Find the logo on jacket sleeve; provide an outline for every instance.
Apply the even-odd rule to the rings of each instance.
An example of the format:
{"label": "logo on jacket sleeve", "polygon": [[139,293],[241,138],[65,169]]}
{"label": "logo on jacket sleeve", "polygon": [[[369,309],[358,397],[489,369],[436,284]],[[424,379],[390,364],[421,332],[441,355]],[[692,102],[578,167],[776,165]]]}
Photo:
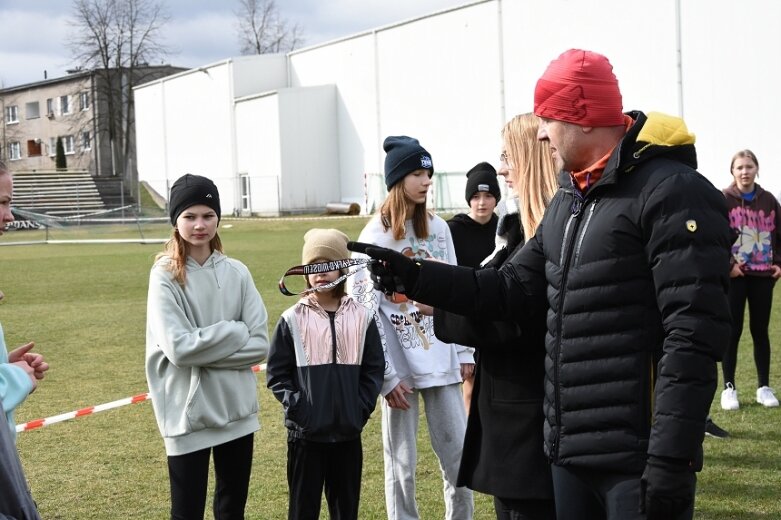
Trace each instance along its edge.
{"label": "logo on jacket sleeve", "polygon": [[686,223],[686,229],[690,232],[694,233],[697,229],[697,225],[696,220],[687,220]]}

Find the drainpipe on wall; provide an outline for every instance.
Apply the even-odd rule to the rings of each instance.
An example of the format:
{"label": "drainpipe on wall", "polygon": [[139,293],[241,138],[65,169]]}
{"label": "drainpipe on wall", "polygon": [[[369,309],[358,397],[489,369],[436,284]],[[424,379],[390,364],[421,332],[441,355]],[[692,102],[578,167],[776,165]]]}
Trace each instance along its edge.
{"label": "drainpipe on wall", "polygon": [[160,82],[161,94],[160,98],[161,100],[162,140],[163,160],[163,167],[165,183],[165,191],[164,195],[166,200],[166,213],[168,212],[169,206],[168,202],[170,198],[169,193],[169,177],[167,141],[167,116],[165,92],[166,92],[166,82],[163,77]]}
{"label": "drainpipe on wall", "polygon": [[676,29],[676,44],[677,66],[678,107],[679,117],[684,118],[684,107],[683,84],[682,51],[682,32],[681,9],[681,0],[675,0],[675,7]]}
{"label": "drainpipe on wall", "polygon": [[95,72],[93,68],[90,75],[90,87],[91,105],[93,114],[92,119],[92,136],[93,141],[92,146],[93,147],[92,151],[95,163],[95,170],[96,176],[101,176],[102,171],[101,166],[100,142],[98,134],[98,117],[99,113],[98,104],[97,91],[95,79]]}
{"label": "drainpipe on wall", "polygon": [[503,17],[502,0],[497,0],[497,24],[498,46],[499,73],[500,117],[500,125],[502,128],[507,120],[506,107],[505,79],[504,64]]}
{"label": "drainpipe on wall", "polygon": [[234,208],[233,212],[236,216],[240,213],[241,205],[241,184],[238,170],[237,147],[236,115],[235,113],[236,107],[234,87],[234,61],[231,59],[228,64],[228,78],[229,82],[228,95],[228,102],[230,131],[230,152],[231,170],[233,173],[233,202]]}
{"label": "drainpipe on wall", "polygon": [[[377,170],[375,171],[382,173],[384,168],[383,151],[381,145],[378,143],[382,143],[381,122],[380,93],[380,83],[378,47],[378,35],[376,30],[372,31],[374,47],[374,64],[375,86],[375,98],[376,120],[376,137],[375,142],[378,146],[377,161]],[[366,207],[364,210],[364,214],[368,214],[370,208]]]}

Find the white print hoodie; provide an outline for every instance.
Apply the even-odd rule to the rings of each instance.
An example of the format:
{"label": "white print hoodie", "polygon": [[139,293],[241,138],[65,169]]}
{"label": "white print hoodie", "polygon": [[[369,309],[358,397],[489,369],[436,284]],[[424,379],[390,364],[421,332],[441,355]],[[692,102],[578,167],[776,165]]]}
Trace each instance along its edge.
{"label": "white print hoodie", "polygon": [[[386,395],[401,382],[418,389],[442,386],[461,382],[460,367],[461,363],[474,363],[474,349],[441,341],[434,335],[433,318],[421,314],[413,302],[394,303],[381,292],[374,289],[367,269],[362,269],[348,280],[348,291],[357,302],[374,310],[385,356],[385,368],[382,395]],[[445,221],[438,216],[432,215],[429,221],[429,236],[423,239],[416,239],[411,219],[405,222],[405,239],[393,240],[392,232],[384,230],[379,216],[372,217],[361,233],[358,241],[377,245],[398,251],[410,257],[442,261],[453,265],[457,263],[450,230]],[[353,254],[357,258],[366,255]]]}
{"label": "white print hoodie", "polygon": [[146,375],[156,417],[169,456],[181,455],[217,445],[251,434],[259,429],[257,391],[257,379],[251,368],[265,359],[268,353],[267,312],[249,271],[244,264],[215,250],[202,266],[188,256],[186,267],[186,282],[183,288],[166,268],[171,259],[162,257],[151,269],[147,306]]}

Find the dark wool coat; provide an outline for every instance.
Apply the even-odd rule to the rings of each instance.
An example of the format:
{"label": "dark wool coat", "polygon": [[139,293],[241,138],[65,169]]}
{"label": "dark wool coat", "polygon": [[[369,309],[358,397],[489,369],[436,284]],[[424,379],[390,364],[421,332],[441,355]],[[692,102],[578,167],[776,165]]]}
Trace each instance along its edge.
{"label": "dark wool coat", "polygon": [[[524,327],[523,334],[515,321],[499,322],[469,318],[435,309],[434,319],[436,335],[444,341],[451,341],[477,348],[477,366],[457,485],[505,499],[552,499],[552,485],[549,464],[543,450],[543,392],[545,323],[541,320]],[[513,259],[504,254],[494,257],[505,259],[487,268],[494,269]],[[512,254],[519,253],[523,244],[521,239],[521,243],[507,243]]]}
{"label": "dark wool coat", "polygon": [[704,425],[717,383],[716,365],[729,341],[730,321],[727,293],[731,238],[724,196],[696,171],[696,155],[692,139],[679,119],[657,114],[630,113],[636,122],[614,151],[600,180],[583,196],[566,181],[552,201],[536,234],[513,260],[498,271],[455,268],[424,261],[411,298],[466,315],[544,318],[547,323],[545,374],[545,446],[550,460],[555,464],[640,475],[649,455],[679,459],[695,470],[701,469]]}

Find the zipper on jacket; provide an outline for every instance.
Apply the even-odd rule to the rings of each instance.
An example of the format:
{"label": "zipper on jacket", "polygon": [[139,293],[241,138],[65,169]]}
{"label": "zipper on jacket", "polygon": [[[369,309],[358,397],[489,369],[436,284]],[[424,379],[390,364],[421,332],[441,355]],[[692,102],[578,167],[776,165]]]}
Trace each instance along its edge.
{"label": "zipper on jacket", "polygon": [[337,364],[337,347],[335,325],[335,317],[336,313],[327,312],[330,321],[330,325],[332,337],[332,364]]}
{"label": "zipper on jacket", "polygon": [[574,199],[571,208],[572,213],[569,217],[561,245],[562,249],[561,256],[563,261],[560,291],[559,293],[556,323],[557,340],[554,350],[554,378],[553,382],[554,390],[554,407],[557,429],[553,440],[549,458],[551,462],[556,462],[559,458],[558,452],[560,445],[561,414],[559,380],[562,322],[563,304],[566,291],[568,272],[573,259],[573,249],[578,232],[579,225],[585,203],[585,198],[577,190],[573,195]]}
{"label": "zipper on jacket", "polygon": [[585,220],[584,224],[580,232],[580,236],[577,242],[577,245],[574,252],[574,259],[573,261],[575,265],[578,265],[578,261],[583,241],[589,226],[591,218],[593,216],[598,199],[594,199],[588,208],[588,213]]}

